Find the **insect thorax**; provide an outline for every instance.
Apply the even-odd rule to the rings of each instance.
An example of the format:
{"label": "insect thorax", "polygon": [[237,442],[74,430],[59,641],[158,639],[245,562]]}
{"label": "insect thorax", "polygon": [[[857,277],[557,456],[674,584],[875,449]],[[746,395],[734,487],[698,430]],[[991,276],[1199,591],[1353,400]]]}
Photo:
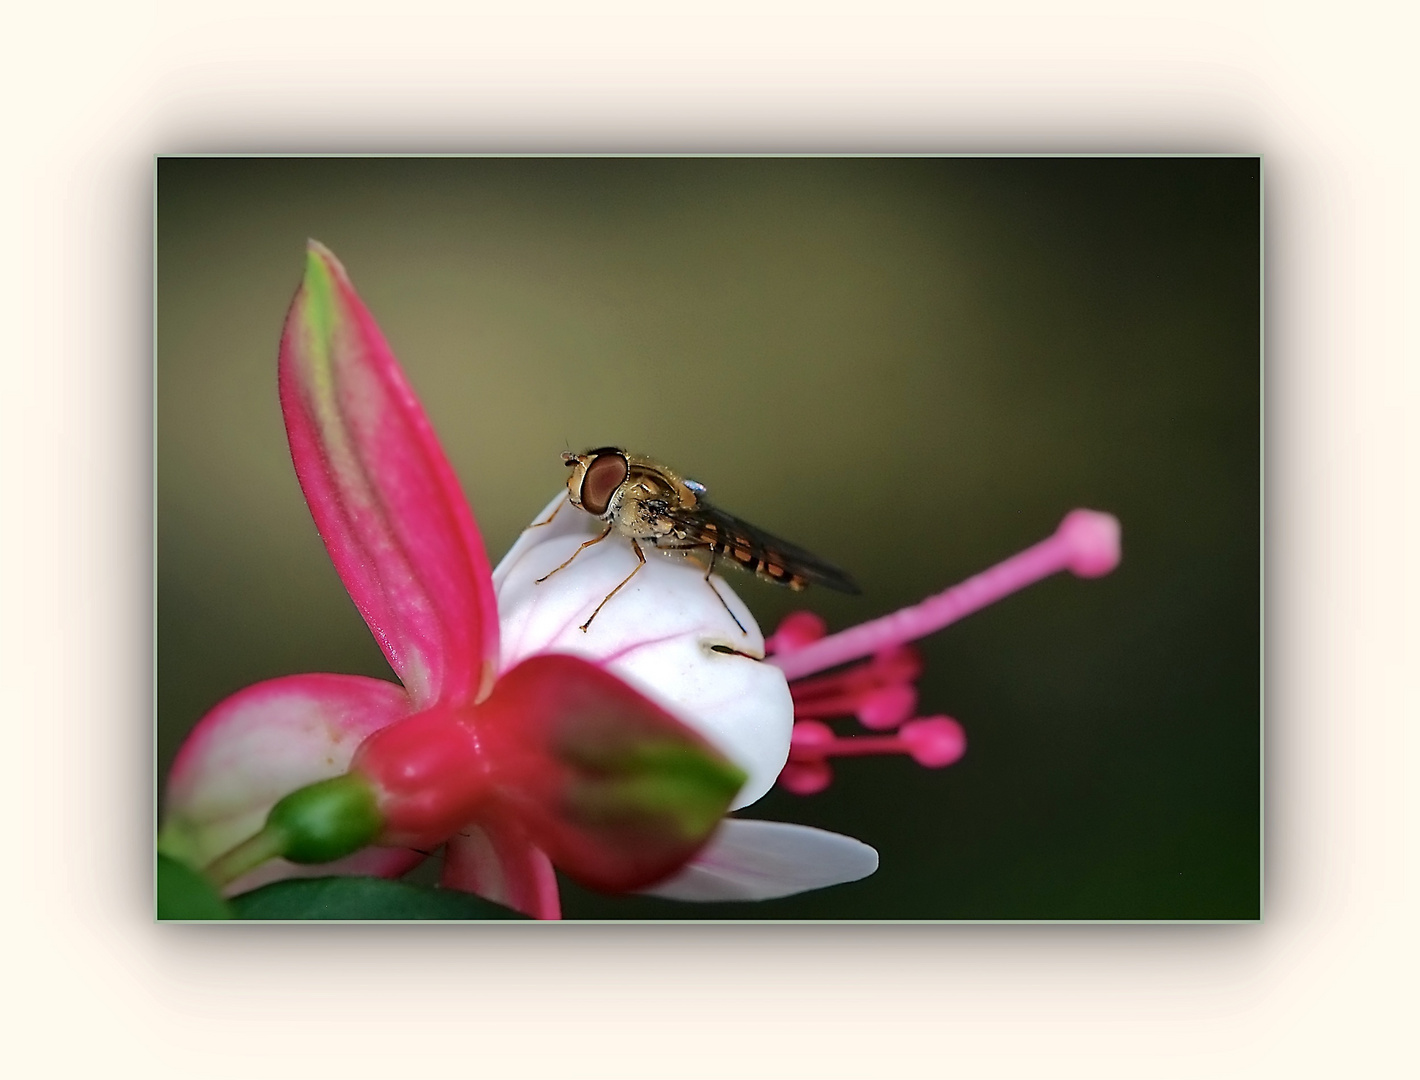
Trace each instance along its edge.
{"label": "insect thorax", "polygon": [[632,474],[617,492],[610,510],[609,521],[624,535],[637,539],[654,540],[678,534],[677,524],[670,511],[685,507],[687,494],[693,506],[694,495],[680,492],[669,477],[641,468],[633,468]]}

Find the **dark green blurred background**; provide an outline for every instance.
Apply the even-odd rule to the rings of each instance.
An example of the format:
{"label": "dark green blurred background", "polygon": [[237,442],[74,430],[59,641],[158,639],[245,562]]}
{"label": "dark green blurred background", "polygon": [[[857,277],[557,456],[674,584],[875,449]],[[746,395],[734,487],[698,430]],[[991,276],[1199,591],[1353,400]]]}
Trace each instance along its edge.
{"label": "dark green blurred background", "polygon": [[920,599],[1045,536],[1076,505],[1111,511],[1123,521],[1124,562],[1112,576],[1091,582],[1060,575],[923,641],[922,712],[953,714],[968,730],[969,752],[954,768],[928,772],[901,758],[843,761],[828,792],[804,799],[775,790],[749,813],[857,835],[881,851],[882,869],[866,881],[761,905],[694,906],[564,890],[568,918],[1252,919],[1260,915],[1260,163],[1254,158],[1180,159],[161,159],[158,169],[158,767],[164,775],[181,739],[208,707],[246,683],[294,672],[390,673],[324,554],[291,471],[275,390],[278,333],[313,236],[339,256],[397,352],[455,464],[494,561],[564,480],[560,452],[613,442],[654,455],[707,483],[721,506],[850,569],[865,595],[791,594],[736,574],[729,578],[769,631],[795,605],[814,606],[836,629]]}

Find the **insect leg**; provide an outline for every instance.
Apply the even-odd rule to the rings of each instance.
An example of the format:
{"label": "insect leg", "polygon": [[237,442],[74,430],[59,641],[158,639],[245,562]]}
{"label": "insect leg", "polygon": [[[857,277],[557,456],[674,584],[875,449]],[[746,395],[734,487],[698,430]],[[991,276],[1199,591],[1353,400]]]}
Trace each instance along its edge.
{"label": "insect leg", "polygon": [[712,545],[711,552],[704,579],[707,585],[720,601],[743,635],[747,635],[747,631],[729,606],[723,595],[718,591],[710,580],[713,570],[717,553]]}
{"label": "insect leg", "polygon": [[630,542],[633,549],[639,560],[637,567],[601,601],[586,622],[578,628],[587,633],[590,624],[605,604],[643,568],[646,563],[643,552],[637,541],[633,538]]}
{"label": "insect leg", "polygon": [[707,542],[694,543],[665,546],[657,545],[661,550],[672,551],[686,551],[708,549],[710,553],[707,569],[704,578],[707,585],[715,594],[742,633],[747,636],[747,631],[729,606],[727,602],[710,580],[718,553],[715,548],[713,543]]}
{"label": "insect leg", "polygon": [[578,549],[565,561],[559,566],[542,577],[535,580],[535,583],[542,583],[572,562],[580,552],[586,548],[603,540],[612,530],[613,526],[609,524],[604,532],[599,536],[580,545]]}
{"label": "insect leg", "polygon": [[566,500],[559,502],[550,515],[542,521],[532,523],[528,528],[539,527],[548,524],[552,521],[563,506],[567,504]]}

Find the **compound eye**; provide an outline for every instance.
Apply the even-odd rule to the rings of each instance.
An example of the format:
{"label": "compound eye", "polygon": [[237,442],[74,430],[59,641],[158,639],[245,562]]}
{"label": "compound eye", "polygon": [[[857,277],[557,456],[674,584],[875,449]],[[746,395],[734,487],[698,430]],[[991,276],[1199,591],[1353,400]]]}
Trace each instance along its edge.
{"label": "compound eye", "polygon": [[626,458],[618,453],[608,453],[595,457],[587,467],[581,487],[581,502],[584,509],[596,516],[605,514],[614,493],[626,480],[629,474],[629,464]]}

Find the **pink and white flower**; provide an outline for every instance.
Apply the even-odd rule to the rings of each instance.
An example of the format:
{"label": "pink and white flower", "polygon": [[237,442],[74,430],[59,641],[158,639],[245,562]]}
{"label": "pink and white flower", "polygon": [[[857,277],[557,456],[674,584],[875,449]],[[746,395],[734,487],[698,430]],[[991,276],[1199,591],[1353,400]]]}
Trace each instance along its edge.
{"label": "pink and white flower", "polygon": [[[592,887],[618,891],[655,885],[703,848],[716,869],[732,873],[744,861],[762,896],[831,884],[873,872],[877,855],[856,841],[800,826],[779,827],[767,842],[777,852],[799,836],[817,852],[810,875],[790,857],[785,880],[764,880],[760,826],[719,818],[767,791],[787,758],[793,708],[782,673],[768,665],[712,648],[731,634],[729,614],[688,565],[658,559],[603,613],[591,635],[574,628],[605,594],[603,578],[628,551],[609,544],[543,586],[533,583],[568,534],[555,527],[524,534],[494,578],[456,478],[389,347],[332,254],[312,242],[305,276],[283,333],[279,371],[282,406],[296,472],[332,561],[403,686],[363,677],[322,674],[280,678],[239,691],[205,716],[182,747],[170,775],[162,850],[199,867],[217,863],[229,894],[292,874],[404,874],[434,845],[444,844],[443,885],[464,888],[545,919],[560,915],[554,865]],[[270,815],[296,792],[353,775],[357,799],[373,804],[369,842],[339,860],[301,866],[275,838]],[[754,623],[736,596],[723,589],[747,628]]]}
{"label": "pink and white flower", "polygon": [[[332,673],[292,676],[250,686],[217,705],[189,735],[170,774],[161,850],[210,872],[232,894],[284,877],[315,874],[401,875],[443,845],[442,885],[477,893],[543,919],[561,916],[554,867],[597,889],[646,892],[681,900],[765,899],[860,879],[877,869],[877,852],[857,840],[801,825],[724,816],[756,802],[775,782],[804,795],[828,786],[831,757],[903,752],[929,768],[950,764],[965,751],[962,728],[946,716],[914,717],[919,661],[907,643],[1058,569],[1095,577],[1118,562],[1118,524],[1107,515],[1075,510],[1053,536],[1005,563],[908,609],[831,636],[811,612],[790,616],[767,643],[739,596],[717,577],[719,599],[685,557],[654,557],[584,633],[579,626],[636,563],[629,544],[599,543],[546,583],[537,582],[599,528],[587,514],[569,513],[525,530],[495,571],[490,571],[477,528],[451,467],[394,356],[334,256],[315,242],[282,338],[278,381],[294,467],[332,561],[402,684]],[[337,842],[292,840],[290,807],[332,794],[352,824]],[[841,737],[824,721],[854,715],[873,735]],[[542,521],[566,495],[560,492],[535,520]]]}

